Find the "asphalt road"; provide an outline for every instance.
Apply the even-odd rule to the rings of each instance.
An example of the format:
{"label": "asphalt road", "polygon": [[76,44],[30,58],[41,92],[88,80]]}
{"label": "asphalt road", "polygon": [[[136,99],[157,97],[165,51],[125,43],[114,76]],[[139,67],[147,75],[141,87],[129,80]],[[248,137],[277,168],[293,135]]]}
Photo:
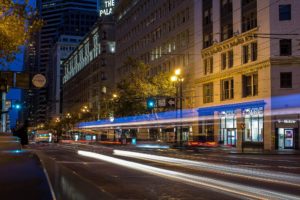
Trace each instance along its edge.
{"label": "asphalt road", "polygon": [[[85,146],[78,147],[67,145],[44,144],[31,146],[40,156],[48,172],[58,199],[300,199],[299,156],[271,155],[266,156],[256,155],[237,155],[214,153],[179,152],[172,150],[157,151],[141,149],[135,150],[143,154],[129,156],[128,151],[132,152],[132,149],[121,148],[119,154],[110,148]],[[144,153],[165,157],[143,157]],[[83,150],[82,155],[78,155],[78,150]],[[183,160],[168,160],[175,157]],[[98,158],[90,158],[86,156],[93,156]],[[98,154],[89,153],[94,151]]]}

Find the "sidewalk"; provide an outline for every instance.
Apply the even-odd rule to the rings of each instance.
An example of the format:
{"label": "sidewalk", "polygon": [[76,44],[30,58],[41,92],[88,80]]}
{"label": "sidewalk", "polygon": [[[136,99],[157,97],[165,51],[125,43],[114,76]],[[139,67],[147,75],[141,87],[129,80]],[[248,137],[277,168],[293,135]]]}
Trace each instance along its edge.
{"label": "sidewalk", "polygon": [[29,151],[21,149],[21,146],[17,138],[11,136],[11,134],[0,134],[0,187],[1,199],[5,199],[16,200],[20,199],[41,200],[49,200],[53,199],[47,179],[40,162],[37,156],[33,153]]}

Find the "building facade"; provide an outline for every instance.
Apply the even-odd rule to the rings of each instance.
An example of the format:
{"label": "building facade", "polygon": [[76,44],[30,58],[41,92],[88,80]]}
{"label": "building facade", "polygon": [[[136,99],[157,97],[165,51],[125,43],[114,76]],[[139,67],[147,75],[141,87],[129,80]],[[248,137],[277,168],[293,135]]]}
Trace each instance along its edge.
{"label": "building facade", "polygon": [[117,45],[116,58],[116,83],[125,78],[130,69],[124,63],[128,57],[130,57],[141,60],[150,66],[150,76],[154,76],[160,72],[174,72],[176,68],[180,68],[184,77],[184,90],[186,98],[184,107],[191,108],[195,105],[192,97],[194,92],[192,79],[194,75],[193,71],[195,66],[194,57],[195,41],[194,25],[195,1],[191,0],[176,0],[172,1],[166,0],[141,0],[137,1],[121,2],[117,10],[116,39]]}
{"label": "building facade", "polygon": [[65,59],[75,50],[77,46],[80,42],[82,38],[81,36],[63,35],[61,35],[56,43],[52,49],[50,54],[52,55],[51,64],[53,71],[51,79],[52,80],[54,81],[51,88],[49,88],[51,91],[51,96],[53,100],[53,101],[50,102],[50,113],[49,113],[51,118],[54,119],[58,117],[62,114],[62,81],[64,73],[63,65],[62,64]]}
{"label": "building facade", "polygon": [[255,0],[248,0],[234,1],[230,0],[210,1],[197,1],[202,12],[196,13],[195,17],[199,19],[194,30],[202,35],[202,40],[198,58],[199,64],[195,69],[196,100],[199,116],[199,139],[213,141],[226,145],[234,146],[240,149],[250,148],[263,150],[286,149],[299,149],[299,102],[300,83],[297,78],[300,73],[300,56],[298,36],[300,32],[299,14],[300,2],[291,0],[284,1],[266,0],[259,1]]}
{"label": "building facade", "polygon": [[79,114],[81,118],[80,113],[85,107],[84,112],[88,112],[90,116],[89,119],[99,119],[106,115],[107,108],[114,88],[114,56],[116,48],[115,45],[115,22],[113,17],[101,17],[91,30],[77,47],[64,62],[63,93],[63,114],[70,113],[73,115]]}
{"label": "building facade", "polygon": [[57,101],[51,92],[54,84],[57,80],[51,80],[52,77],[58,77],[53,75],[54,70],[51,65],[52,55],[49,54],[61,35],[84,36],[90,29],[97,19],[98,15],[97,10],[97,0],[63,1],[65,0],[38,0],[36,6],[41,19],[44,21],[44,25],[41,30],[38,36],[38,40],[36,44],[36,49],[38,53],[37,72],[47,76],[47,86],[44,88],[37,91],[35,95],[38,96],[36,102],[32,102],[36,108],[35,112],[37,123],[44,123],[49,119],[50,115],[51,102]]}

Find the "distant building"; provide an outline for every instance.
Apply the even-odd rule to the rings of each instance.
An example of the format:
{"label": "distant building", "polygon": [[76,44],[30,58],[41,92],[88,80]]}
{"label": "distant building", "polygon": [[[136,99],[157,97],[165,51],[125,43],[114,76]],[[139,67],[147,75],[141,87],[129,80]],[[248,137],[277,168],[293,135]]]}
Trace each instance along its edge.
{"label": "distant building", "polygon": [[52,88],[53,88],[56,81],[51,79],[53,77],[59,78],[59,76],[53,74],[53,66],[51,66],[52,55],[50,53],[56,43],[59,39],[61,35],[84,36],[90,29],[90,28],[95,22],[98,16],[97,7],[97,0],[78,0],[74,1],[70,0],[69,1],[59,0],[38,0],[36,6],[40,16],[43,20],[45,24],[42,28],[37,38],[36,46],[36,50],[38,53],[37,68],[37,72],[46,75],[47,79],[47,84],[46,88],[38,90],[35,95],[37,99],[31,103],[35,104],[36,110],[34,110],[37,122],[38,123],[45,123],[50,118],[51,108],[52,108],[51,104],[56,101]]}
{"label": "distant building", "polygon": [[115,22],[113,17],[105,17],[99,19],[90,32],[84,37],[82,41],[77,47],[63,63],[64,68],[63,87],[63,113],[65,114],[69,113],[72,115],[79,115],[80,118],[82,108],[85,107],[90,115],[90,119],[98,119],[105,115],[105,111],[109,105],[114,86],[114,63],[115,59],[114,56],[116,48],[115,45]]}
{"label": "distant building", "polygon": [[50,103],[50,116],[53,120],[54,119],[58,117],[62,114],[62,80],[64,73],[63,65],[62,65],[64,60],[75,50],[77,46],[81,41],[82,37],[78,36],[66,35],[61,35],[60,37],[52,49],[51,53],[52,57],[51,64],[53,71],[51,79],[52,80],[54,81],[51,88],[49,88],[51,96],[53,100]]}

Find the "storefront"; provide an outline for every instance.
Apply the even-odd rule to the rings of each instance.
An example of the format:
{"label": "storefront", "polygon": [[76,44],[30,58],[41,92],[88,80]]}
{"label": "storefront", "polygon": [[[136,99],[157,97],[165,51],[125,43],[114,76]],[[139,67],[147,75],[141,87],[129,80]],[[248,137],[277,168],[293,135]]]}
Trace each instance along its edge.
{"label": "storefront", "polygon": [[286,119],[284,120],[277,120],[276,123],[275,144],[275,148],[279,150],[288,149],[299,149],[299,126],[297,120],[294,120]]}
{"label": "storefront", "polygon": [[247,108],[242,110],[242,114],[244,122],[243,126],[244,130],[243,131],[244,135],[243,136],[243,140],[244,142],[253,143],[262,143],[263,141],[264,115],[264,111],[263,107],[258,107],[254,108]]}
{"label": "storefront", "polygon": [[223,111],[219,113],[220,123],[220,128],[219,143],[226,145],[232,146],[236,146],[237,134],[237,125],[236,114],[234,110],[229,110],[227,111]]}
{"label": "storefront", "polygon": [[[200,119],[199,126],[199,135],[219,143],[227,146],[231,146],[239,148],[264,148],[264,111],[265,101],[255,101],[253,102],[249,102],[216,106],[215,107],[199,108],[198,111]],[[240,135],[238,138],[238,133]]]}

